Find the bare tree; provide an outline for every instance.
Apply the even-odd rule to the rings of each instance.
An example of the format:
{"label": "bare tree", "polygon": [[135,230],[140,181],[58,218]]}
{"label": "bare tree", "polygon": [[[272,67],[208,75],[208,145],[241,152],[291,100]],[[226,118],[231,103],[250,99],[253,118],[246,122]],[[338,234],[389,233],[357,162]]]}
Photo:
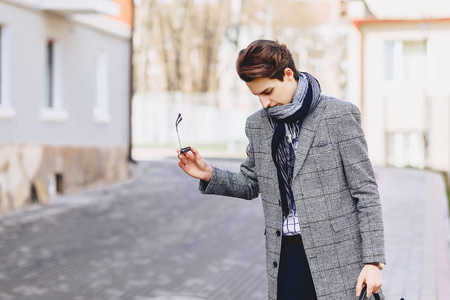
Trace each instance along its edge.
{"label": "bare tree", "polygon": [[[197,2],[190,0],[173,0],[169,1],[155,0],[143,0],[142,4],[138,7],[136,33],[140,35],[135,45],[136,49],[136,63],[142,64],[136,71],[136,77],[142,76],[147,79],[137,79],[138,90],[148,90],[149,68],[156,67],[151,64],[157,64],[162,72],[157,76],[164,77],[164,89],[171,91],[175,90],[200,92],[218,89],[219,76],[217,73],[219,48],[226,29],[230,22],[230,0],[205,1]],[[156,59],[150,55],[156,51],[157,55]]]}

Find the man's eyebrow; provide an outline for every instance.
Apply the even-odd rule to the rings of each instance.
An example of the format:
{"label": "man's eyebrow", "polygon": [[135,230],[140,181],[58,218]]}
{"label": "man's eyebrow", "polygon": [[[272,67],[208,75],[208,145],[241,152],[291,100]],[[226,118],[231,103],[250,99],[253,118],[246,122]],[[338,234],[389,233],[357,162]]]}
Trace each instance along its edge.
{"label": "man's eyebrow", "polygon": [[268,90],[272,88],[273,87],[267,87],[265,90],[258,94],[259,93],[255,94],[253,95],[259,95],[264,93]]}

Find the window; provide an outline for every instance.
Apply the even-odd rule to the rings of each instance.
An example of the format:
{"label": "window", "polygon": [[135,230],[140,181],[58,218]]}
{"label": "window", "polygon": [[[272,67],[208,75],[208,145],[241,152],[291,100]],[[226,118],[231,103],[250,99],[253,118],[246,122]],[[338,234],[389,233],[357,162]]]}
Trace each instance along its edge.
{"label": "window", "polygon": [[40,116],[41,120],[59,122],[65,121],[68,117],[68,113],[63,109],[62,92],[62,76],[60,68],[61,68],[61,55],[60,50],[56,41],[50,38],[45,45],[46,49],[45,54],[46,67],[45,74],[46,78],[45,95],[45,101],[41,110]]}
{"label": "window", "polygon": [[46,105],[47,107],[52,108],[54,107],[54,43],[51,39],[47,43],[47,47],[46,52],[47,60],[46,64],[47,68],[46,79],[47,86],[46,87],[46,100],[47,98]]}
{"label": "window", "polygon": [[398,43],[394,41],[386,41],[385,46],[385,55],[386,59],[385,66],[385,79],[388,80],[393,80],[394,78],[394,55],[396,44],[398,47]]}
{"label": "window", "polygon": [[64,190],[64,185],[63,174],[61,173],[50,174],[47,189],[48,195],[51,197],[59,194],[63,194]]}
{"label": "window", "polygon": [[3,210],[3,193],[2,186],[0,183],[0,212],[4,211]]}
{"label": "window", "polygon": [[420,82],[425,79],[426,61],[426,46],[427,40],[411,41],[405,41],[397,40],[395,41],[385,41],[385,79],[389,81]]}
{"label": "window", "polygon": [[38,194],[36,187],[36,186],[33,182],[31,185],[30,195],[31,197],[31,202],[34,203],[39,203],[39,199]]}
{"label": "window", "polygon": [[95,122],[100,123],[110,123],[109,102],[109,91],[108,68],[108,59],[107,55],[103,50],[99,50],[96,54],[96,92],[96,97],[94,111],[94,118]]}
{"label": "window", "polygon": [[15,113],[15,109],[11,106],[9,96],[9,63],[10,63],[8,47],[9,46],[8,35],[8,27],[0,24],[0,119],[6,119],[14,117]]}
{"label": "window", "polygon": [[0,106],[2,105],[3,99],[2,87],[3,85],[2,79],[3,75],[3,69],[2,65],[3,49],[2,32],[2,28],[0,25]]}
{"label": "window", "polygon": [[63,174],[59,173],[57,173],[55,174],[56,184],[56,190],[57,194],[63,194],[64,190],[64,185]]}
{"label": "window", "polygon": [[425,79],[426,63],[426,41],[403,41],[403,46],[402,75],[404,80],[410,82],[416,82],[421,81]]}
{"label": "window", "polygon": [[386,154],[387,164],[391,166],[402,167],[410,166],[420,168],[424,168],[426,159],[427,151],[426,135],[425,132],[417,131],[412,131],[406,132],[399,131],[395,132],[386,132]]}

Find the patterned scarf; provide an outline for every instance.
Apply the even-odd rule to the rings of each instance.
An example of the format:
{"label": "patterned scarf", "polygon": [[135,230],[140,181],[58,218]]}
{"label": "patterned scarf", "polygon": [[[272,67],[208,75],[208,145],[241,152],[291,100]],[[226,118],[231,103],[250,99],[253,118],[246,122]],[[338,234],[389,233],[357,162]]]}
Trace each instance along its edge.
{"label": "patterned scarf", "polygon": [[289,165],[289,160],[290,150],[294,148],[294,142],[299,136],[302,124],[307,115],[313,111],[317,106],[320,100],[321,88],[319,83],[315,77],[305,72],[301,72],[299,78],[297,89],[290,104],[268,108],[265,110],[270,116],[271,123],[275,131],[273,136],[271,145],[272,151],[272,157],[277,169],[277,174],[278,178],[283,215],[285,218],[294,207],[294,199],[291,184],[293,173],[293,163]]}

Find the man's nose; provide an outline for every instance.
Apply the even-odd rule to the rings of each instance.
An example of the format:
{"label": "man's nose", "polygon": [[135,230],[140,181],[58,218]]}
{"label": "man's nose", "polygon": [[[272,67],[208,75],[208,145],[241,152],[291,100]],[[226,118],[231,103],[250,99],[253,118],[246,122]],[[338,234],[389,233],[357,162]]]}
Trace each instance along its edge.
{"label": "man's nose", "polygon": [[270,104],[270,100],[267,98],[269,97],[259,96],[259,100],[261,104],[264,109],[268,108]]}

